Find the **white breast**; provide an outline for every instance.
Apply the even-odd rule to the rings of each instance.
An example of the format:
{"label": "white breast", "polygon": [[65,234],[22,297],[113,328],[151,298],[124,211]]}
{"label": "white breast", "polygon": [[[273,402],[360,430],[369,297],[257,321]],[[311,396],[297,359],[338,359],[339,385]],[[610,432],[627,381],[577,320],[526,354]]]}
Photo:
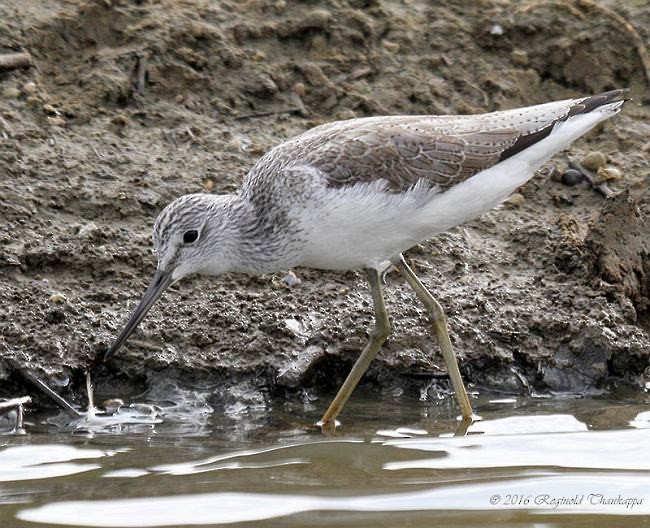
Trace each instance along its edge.
{"label": "white breast", "polygon": [[383,182],[371,182],[343,188],[325,190],[321,205],[305,214],[302,225],[308,235],[299,265],[324,269],[346,270],[367,267],[380,267],[382,262],[418,243],[423,233],[414,232],[413,220],[421,209],[429,202],[436,191],[419,185],[402,194],[386,193]]}

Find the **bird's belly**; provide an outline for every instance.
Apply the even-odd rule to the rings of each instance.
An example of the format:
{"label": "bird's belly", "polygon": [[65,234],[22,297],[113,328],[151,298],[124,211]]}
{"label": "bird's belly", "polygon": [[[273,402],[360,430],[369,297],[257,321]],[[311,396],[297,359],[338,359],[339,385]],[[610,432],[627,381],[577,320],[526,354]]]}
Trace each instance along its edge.
{"label": "bird's belly", "polygon": [[369,267],[378,268],[385,261],[402,250],[376,242],[369,236],[370,240],[361,243],[357,240],[351,240],[347,237],[337,239],[321,240],[311,244],[308,252],[303,255],[299,265],[318,269],[347,270]]}
{"label": "bird's belly", "polygon": [[383,244],[361,243],[348,244],[343,241],[337,241],[324,241],[320,244],[314,244],[301,260],[299,265],[318,269],[341,270],[350,270],[370,267],[378,268],[392,256],[397,254],[404,250],[392,247],[387,248]]}
{"label": "bird's belly", "polygon": [[298,265],[322,269],[346,270],[367,267],[379,267],[384,262],[422,240],[422,233],[412,224],[413,215],[410,208],[396,204],[387,206],[384,201],[378,199],[375,203],[366,201],[351,201],[327,208],[327,213],[309,222],[310,228],[306,230],[305,243]]}

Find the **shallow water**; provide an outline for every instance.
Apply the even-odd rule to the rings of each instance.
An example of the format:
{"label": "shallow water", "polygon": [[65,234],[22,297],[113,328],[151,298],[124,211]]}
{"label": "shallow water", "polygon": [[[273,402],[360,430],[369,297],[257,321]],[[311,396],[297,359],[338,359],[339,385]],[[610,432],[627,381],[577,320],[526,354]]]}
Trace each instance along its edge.
{"label": "shallow water", "polygon": [[161,406],[148,420],[142,409],[129,409],[125,423],[97,424],[64,423],[64,417],[32,417],[25,436],[0,436],[0,526],[4,528],[46,526],[87,526],[108,527],[221,525],[289,527],[478,526],[650,526],[650,395],[622,395],[614,400],[562,398],[538,399],[482,397],[474,402],[483,420],[472,425],[465,436],[458,436],[458,425],[449,402],[424,403],[407,397],[365,399],[357,393],[344,411],[342,428],[328,437],[313,426],[325,397],[315,403],[287,402],[272,408],[236,406],[213,412],[197,393],[175,408]]}

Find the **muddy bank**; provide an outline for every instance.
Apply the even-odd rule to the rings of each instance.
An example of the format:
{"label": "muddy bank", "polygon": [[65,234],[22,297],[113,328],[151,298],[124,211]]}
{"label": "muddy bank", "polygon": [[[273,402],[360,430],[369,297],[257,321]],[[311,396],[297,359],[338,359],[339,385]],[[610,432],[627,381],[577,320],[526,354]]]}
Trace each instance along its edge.
{"label": "muddy bank", "polygon": [[[650,99],[634,36],[605,12],[584,6],[509,4],[497,1],[444,3],[371,1],[273,2],[50,2],[8,0],[0,6],[0,53],[29,50],[34,65],[0,73],[0,397],[25,392],[24,383],[5,360],[12,359],[39,372],[72,399],[83,391],[82,371],[98,351],[108,348],[155,271],[149,232],[158,213],[171,199],[188,192],[232,192],[257,158],[276,143],[320,123],[357,116],[384,114],[470,113],[520,106],[628,85],[634,99],[620,116],[575,144],[569,153],[577,159],[589,151],[602,151],[624,176],[610,185],[623,194],[606,200],[584,183],[571,187],[539,174],[519,192],[522,198],[411,251],[408,257],[445,308],[463,374],[472,387],[507,392],[605,392],[622,383],[643,387],[650,358],[649,260]],[[100,393],[134,394],[146,389],[152,380],[175,378],[182,384],[212,387],[215,401],[261,401],[284,393],[308,399],[336,390],[363,345],[372,322],[372,310],[362,272],[328,273],[297,269],[295,276],[196,278],[180,283],[166,294],[119,357],[98,378]],[[405,391],[435,394],[446,390],[446,377],[421,309],[398,274],[389,274],[386,296],[395,332],[366,376],[365,388],[399,396]],[[620,8],[608,2],[649,41],[650,6]],[[566,152],[553,160],[561,169],[566,165]]]}

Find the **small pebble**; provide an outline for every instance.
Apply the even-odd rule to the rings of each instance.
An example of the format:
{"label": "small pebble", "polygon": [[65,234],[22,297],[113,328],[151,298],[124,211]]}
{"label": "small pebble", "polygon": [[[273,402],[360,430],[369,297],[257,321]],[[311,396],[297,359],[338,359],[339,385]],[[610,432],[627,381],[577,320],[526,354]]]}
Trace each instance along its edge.
{"label": "small pebble", "polygon": [[306,89],[304,83],[300,82],[296,82],[292,87],[292,91],[301,97],[305,96],[306,92]]}
{"label": "small pebble", "polygon": [[129,120],[129,119],[126,115],[122,114],[117,114],[112,118],[110,122],[114,125],[120,127],[124,127],[128,125],[130,121]]}
{"label": "small pebble", "polygon": [[66,299],[64,295],[60,293],[53,293],[48,301],[54,304],[61,304],[65,303]]}
{"label": "small pebble", "polygon": [[235,136],[226,143],[225,148],[232,152],[248,152],[251,146],[251,142],[248,138],[237,136]]}
{"label": "small pebble", "polygon": [[282,279],[282,280],[286,285],[286,286],[290,288],[301,283],[303,281],[297,277],[293,271],[289,271]]}
{"label": "small pebble", "polygon": [[568,168],[570,169],[566,169],[562,175],[562,183],[568,186],[575,186],[583,181],[584,177],[581,172],[575,169]]}
{"label": "small pebble", "polygon": [[98,227],[95,223],[91,222],[81,226],[78,233],[79,238],[88,239],[92,238],[97,235],[100,231]]}
{"label": "small pebble", "polygon": [[614,181],[619,180],[623,177],[622,173],[618,168],[612,167],[602,167],[597,170],[597,175],[599,179],[609,181]]}
{"label": "small pebble", "polygon": [[339,120],[347,120],[354,119],[358,116],[357,115],[353,110],[349,109],[344,109],[336,114],[336,119]]}
{"label": "small pebble", "polygon": [[271,282],[272,287],[279,290],[282,289],[286,289],[294,287],[302,282],[291,270],[287,274],[280,279],[272,279]]}
{"label": "small pebble", "polygon": [[143,189],[136,192],[135,195],[136,200],[141,203],[149,206],[153,208],[157,206],[161,199],[161,195],[155,191],[151,189]]}
{"label": "small pebble", "polygon": [[516,207],[520,207],[521,206],[525,203],[525,199],[523,195],[519,193],[515,193],[509,196],[505,201],[506,204]]}
{"label": "small pebble", "polygon": [[59,114],[55,107],[50,104],[44,104],[42,108],[45,113],[49,115],[55,115],[55,116]]}
{"label": "small pebble", "polygon": [[211,37],[212,26],[203,23],[195,22],[190,25],[189,30],[189,34],[196,39],[205,39]]}
{"label": "small pebble", "polygon": [[109,399],[103,402],[103,406],[107,414],[111,415],[118,411],[121,407],[125,405],[124,400],[117,398],[112,398],[114,399]]}
{"label": "small pebble", "polygon": [[527,66],[529,63],[529,59],[528,55],[526,51],[517,49],[511,52],[511,58],[512,62],[516,65],[523,66]]}
{"label": "small pebble", "polygon": [[51,126],[55,126],[60,127],[64,126],[66,122],[63,118],[59,117],[48,117],[47,119],[47,123]]}
{"label": "small pebble", "polygon": [[260,62],[266,60],[267,56],[265,52],[260,50],[256,50],[253,54],[252,59],[257,62]]}
{"label": "small pebble", "polygon": [[210,191],[214,188],[215,184],[214,180],[211,178],[205,178],[202,183],[203,183],[203,186],[206,191]]}
{"label": "small pebble", "polygon": [[308,13],[301,19],[299,24],[304,28],[315,29],[326,29],[332,18],[332,14],[326,9],[315,9]]}
{"label": "small pebble", "polygon": [[589,170],[596,171],[600,168],[605,166],[607,162],[606,157],[602,152],[596,151],[592,151],[587,154],[583,159],[581,163],[583,167]]}
{"label": "small pebble", "polygon": [[400,46],[399,43],[394,42],[387,40],[383,40],[382,43],[383,47],[388,51],[394,53],[398,51]]}
{"label": "small pebble", "polygon": [[36,93],[37,91],[37,84],[31,81],[26,83],[23,86],[23,91],[28,95],[32,95]]}
{"label": "small pebble", "polygon": [[242,142],[240,138],[236,136],[235,136],[226,143],[225,148],[230,151],[236,152],[241,150]]}
{"label": "small pebble", "polygon": [[156,415],[157,413],[156,407],[153,405],[141,403],[132,403],[129,407],[133,410],[143,415]]}
{"label": "small pebble", "polygon": [[490,29],[490,34],[496,36],[501,36],[504,34],[504,30],[502,26],[499,24],[494,24]]}

